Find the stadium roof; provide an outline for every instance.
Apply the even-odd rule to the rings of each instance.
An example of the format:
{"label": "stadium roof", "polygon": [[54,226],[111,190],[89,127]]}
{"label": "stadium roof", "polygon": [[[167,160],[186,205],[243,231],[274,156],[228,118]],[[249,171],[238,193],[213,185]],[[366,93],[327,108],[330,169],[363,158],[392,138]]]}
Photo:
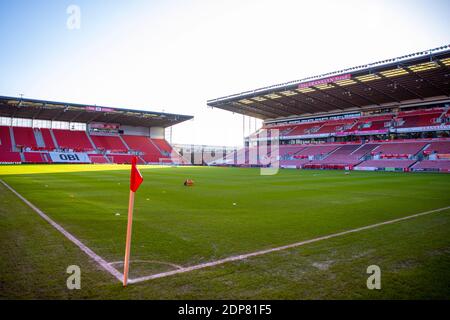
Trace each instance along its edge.
{"label": "stadium roof", "polygon": [[446,45],[439,48],[338,71],[245,92],[207,101],[208,106],[222,109],[266,120],[271,119],[324,114],[334,112],[359,111],[365,109],[396,106],[409,103],[436,101],[450,98],[450,45]]}
{"label": "stadium roof", "polygon": [[146,111],[131,109],[104,107],[81,104],[68,103],[31,99],[0,96],[0,116],[9,117],[34,119],[60,121],[88,123],[94,122],[115,123],[123,125],[149,127],[168,127],[193,118],[192,116]]}

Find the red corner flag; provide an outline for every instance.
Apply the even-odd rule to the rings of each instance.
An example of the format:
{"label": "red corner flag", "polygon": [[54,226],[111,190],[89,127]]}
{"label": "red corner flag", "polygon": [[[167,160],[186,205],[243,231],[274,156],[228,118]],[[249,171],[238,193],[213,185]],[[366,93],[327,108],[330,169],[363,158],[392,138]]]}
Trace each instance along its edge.
{"label": "red corner flag", "polygon": [[132,164],[130,180],[130,189],[132,192],[136,192],[143,181],[143,178],[140,172],[137,168],[136,165],[137,161],[137,157],[135,155],[132,160]]}
{"label": "red corner flag", "polygon": [[126,286],[128,281],[128,277],[130,257],[131,244],[132,226],[134,203],[134,196],[140,185],[143,181],[143,178],[136,166],[137,161],[137,157],[135,155],[132,160],[131,174],[130,177],[130,194],[129,199],[128,218],[125,253],[124,263],[123,286]]}

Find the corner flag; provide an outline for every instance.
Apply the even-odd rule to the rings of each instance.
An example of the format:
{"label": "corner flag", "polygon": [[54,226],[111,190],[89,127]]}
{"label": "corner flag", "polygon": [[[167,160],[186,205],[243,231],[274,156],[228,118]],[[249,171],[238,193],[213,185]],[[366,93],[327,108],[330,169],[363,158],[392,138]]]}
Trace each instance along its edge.
{"label": "corner flag", "polygon": [[137,158],[135,155],[132,160],[132,164],[130,178],[130,194],[129,199],[128,218],[125,253],[124,263],[123,286],[127,286],[129,268],[129,264],[131,244],[132,227],[132,223],[134,204],[134,197],[135,193],[143,181],[143,178],[140,172],[136,166],[137,162]]}
{"label": "corner flag", "polygon": [[143,178],[140,172],[137,168],[136,165],[137,161],[137,157],[135,155],[132,160],[132,164],[130,180],[130,189],[132,192],[136,192],[140,185],[143,181]]}

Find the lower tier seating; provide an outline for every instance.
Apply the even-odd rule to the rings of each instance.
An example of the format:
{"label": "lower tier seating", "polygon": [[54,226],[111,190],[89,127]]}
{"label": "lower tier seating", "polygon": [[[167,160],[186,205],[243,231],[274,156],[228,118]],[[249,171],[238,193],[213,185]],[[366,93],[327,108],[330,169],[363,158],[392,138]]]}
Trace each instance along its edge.
{"label": "lower tier seating", "polygon": [[450,160],[424,160],[420,162],[419,162],[412,167],[413,170],[437,170],[446,172],[450,172]]}
{"label": "lower tier seating", "polygon": [[32,163],[51,163],[51,160],[48,154],[49,153],[33,152],[24,152],[24,154],[25,162]]}
{"label": "lower tier seating", "polygon": [[122,137],[129,147],[130,149],[143,152],[142,158],[147,162],[151,162],[156,163],[160,162],[160,159],[165,157],[160,152],[155,145],[154,145],[149,137],[141,136],[123,135]]}
{"label": "lower tier seating", "polygon": [[0,163],[20,163],[21,161],[20,153],[18,152],[0,151]]}
{"label": "lower tier seating", "polygon": [[377,168],[389,168],[406,169],[408,168],[416,162],[416,160],[404,160],[391,159],[387,160],[371,160],[365,161],[358,165],[358,167]]}

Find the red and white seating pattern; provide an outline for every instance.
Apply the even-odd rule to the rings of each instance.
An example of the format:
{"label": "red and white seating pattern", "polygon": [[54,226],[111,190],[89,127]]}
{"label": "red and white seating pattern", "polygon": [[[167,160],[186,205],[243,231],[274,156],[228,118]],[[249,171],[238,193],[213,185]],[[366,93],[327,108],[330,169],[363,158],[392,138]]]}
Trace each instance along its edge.
{"label": "red and white seating pattern", "polygon": [[[52,163],[49,151],[82,152],[86,153],[92,163],[131,163],[132,156],[137,153],[139,163],[158,163],[162,162],[167,163],[188,164],[189,162],[174,151],[170,145],[163,139],[152,139],[149,137],[125,135],[122,136],[123,140],[117,135],[89,135],[84,131],[75,131],[56,129],[21,127],[14,127],[0,126],[0,163]],[[38,147],[37,136],[42,136],[39,141]],[[134,151],[130,152],[129,148]]]}

